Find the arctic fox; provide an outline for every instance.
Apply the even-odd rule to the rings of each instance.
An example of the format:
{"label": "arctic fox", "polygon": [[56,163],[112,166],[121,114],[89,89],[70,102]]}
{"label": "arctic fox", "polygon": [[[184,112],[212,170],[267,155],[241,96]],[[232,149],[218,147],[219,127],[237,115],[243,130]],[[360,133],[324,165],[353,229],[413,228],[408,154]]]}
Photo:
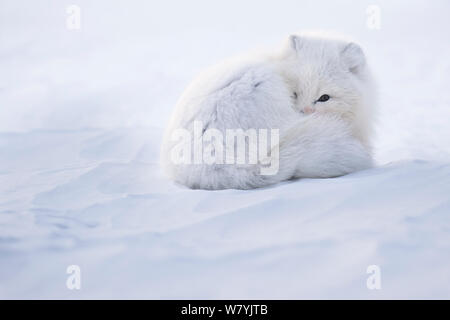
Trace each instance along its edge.
{"label": "arctic fox", "polygon": [[[289,36],[281,48],[268,55],[249,56],[223,62],[205,72],[192,82],[180,98],[171,119],[163,140],[161,158],[163,167],[171,179],[190,188],[211,189],[247,189],[260,187],[295,178],[320,178],[335,177],[370,167],[372,163],[371,146],[375,100],[373,82],[362,50],[356,43],[338,38],[308,33]],[[235,145],[235,137],[242,145]]]}

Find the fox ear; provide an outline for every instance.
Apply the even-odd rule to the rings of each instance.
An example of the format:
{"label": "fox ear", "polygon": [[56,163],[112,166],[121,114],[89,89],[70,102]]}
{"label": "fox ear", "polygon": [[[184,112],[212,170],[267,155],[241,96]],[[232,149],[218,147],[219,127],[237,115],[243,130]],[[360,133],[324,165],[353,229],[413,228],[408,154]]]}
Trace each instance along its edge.
{"label": "fox ear", "polygon": [[300,37],[296,35],[290,35],[288,41],[290,46],[293,50],[298,51],[301,49],[302,45],[302,41],[301,37]]}
{"label": "fox ear", "polygon": [[351,72],[355,74],[359,74],[364,66],[366,62],[365,56],[360,46],[354,43],[350,43],[345,45],[341,52],[341,57],[343,61],[346,66]]}

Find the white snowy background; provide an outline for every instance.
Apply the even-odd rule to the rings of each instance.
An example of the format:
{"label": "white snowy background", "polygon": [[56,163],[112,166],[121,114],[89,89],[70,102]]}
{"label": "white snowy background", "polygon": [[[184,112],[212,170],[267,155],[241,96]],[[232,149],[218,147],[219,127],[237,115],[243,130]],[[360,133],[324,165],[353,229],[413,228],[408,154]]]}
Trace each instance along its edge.
{"label": "white snowy background", "polygon": [[[395,298],[450,298],[450,26],[450,2],[446,0],[400,1],[241,1],[180,1],[44,1],[0,0],[0,299],[21,298],[183,298],[287,299],[308,298]],[[376,145],[377,168],[334,179],[300,180],[254,191],[194,191],[175,185],[166,179],[157,165],[161,134],[179,95],[198,71],[222,59],[250,49],[278,45],[288,34],[305,29],[334,30],[354,37],[363,45],[379,85],[380,107]],[[81,30],[68,30],[66,8],[73,3],[81,7]],[[66,268],[70,265],[81,266],[81,290],[68,290]],[[368,265],[380,266],[382,290],[369,290],[366,285]],[[377,5],[381,10],[381,27],[378,31],[366,27],[368,5]]]}

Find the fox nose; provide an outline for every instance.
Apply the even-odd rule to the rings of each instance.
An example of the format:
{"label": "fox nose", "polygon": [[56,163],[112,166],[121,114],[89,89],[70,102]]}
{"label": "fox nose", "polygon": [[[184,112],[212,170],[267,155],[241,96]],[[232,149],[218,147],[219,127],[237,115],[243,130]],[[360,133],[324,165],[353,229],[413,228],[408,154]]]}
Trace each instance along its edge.
{"label": "fox nose", "polygon": [[308,106],[306,106],[303,110],[305,114],[310,114],[314,112],[314,109],[312,107]]}

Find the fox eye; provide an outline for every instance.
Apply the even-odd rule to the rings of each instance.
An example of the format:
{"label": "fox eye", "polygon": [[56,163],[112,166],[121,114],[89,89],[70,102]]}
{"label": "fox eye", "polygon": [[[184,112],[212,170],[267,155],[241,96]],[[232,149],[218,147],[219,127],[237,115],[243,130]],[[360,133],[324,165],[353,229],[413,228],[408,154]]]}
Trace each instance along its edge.
{"label": "fox eye", "polygon": [[298,97],[297,92],[293,92],[292,98],[293,97],[295,99],[299,98]]}
{"label": "fox eye", "polygon": [[326,94],[323,95],[316,101],[320,102],[324,102],[329,100],[330,98],[330,96]]}

